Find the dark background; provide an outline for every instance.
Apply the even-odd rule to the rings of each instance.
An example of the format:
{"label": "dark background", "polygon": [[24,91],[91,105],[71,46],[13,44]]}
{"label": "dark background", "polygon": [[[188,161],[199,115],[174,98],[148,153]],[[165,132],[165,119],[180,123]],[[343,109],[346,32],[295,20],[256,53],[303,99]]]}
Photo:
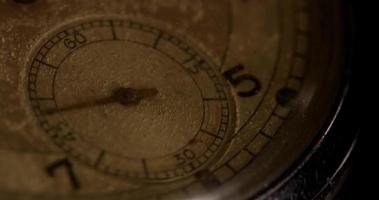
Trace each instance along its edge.
{"label": "dark background", "polygon": [[364,112],[367,104],[364,98],[367,94],[364,90],[364,78],[363,74],[366,70],[368,60],[363,57],[366,55],[363,40],[364,35],[363,30],[363,16],[366,14],[367,10],[363,9],[363,2],[355,0],[348,0],[343,3],[347,3],[347,13],[351,21],[351,26],[352,32],[350,40],[352,44],[349,54],[350,58],[349,62],[351,66],[351,81],[350,90],[352,93],[352,99],[353,113],[355,113],[354,121],[350,123],[356,123],[359,128],[359,133],[357,142],[351,158],[352,165],[351,170],[344,185],[342,187],[336,198],[337,200],[364,199],[378,199],[370,193],[370,185],[375,189],[376,180],[374,177],[374,173],[367,167],[372,165],[374,161],[369,162],[369,158],[373,159],[375,153],[371,151],[372,156],[367,150],[368,146],[368,130],[363,130],[363,125],[366,121],[366,116]]}

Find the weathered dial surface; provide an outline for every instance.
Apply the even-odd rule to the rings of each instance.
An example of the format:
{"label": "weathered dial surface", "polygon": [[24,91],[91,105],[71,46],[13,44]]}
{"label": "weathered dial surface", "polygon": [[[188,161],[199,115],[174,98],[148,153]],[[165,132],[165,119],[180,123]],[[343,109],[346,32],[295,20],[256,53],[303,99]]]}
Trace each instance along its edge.
{"label": "weathered dial surface", "polygon": [[256,1],[252,0],[220,1],[185,0],[181,1],[125,0],[121,1],[41,0],[20,3],[11,0],[0,2],[0,79],[0,199],[183,199],[203,196],[230,199],[244,198],[258,195],[276,181],[300,156],[325,124],[336,98],[342,71],[340,41],[335,37],[339,32],[336,4],[328,1],[282,0]]}
{"label": "weathered dial surface", "polygon": [[103,172],[120,177],[140,179],[168,181],[198,171],[222,149],[226,149],[225,145],[233,128],[235,112],[232,96],[227,84],[213,66],[187,45],[178,39],[158,29],[129,20],[107,19],[99,19],[81,23],[58,32],[44,44],[33,60],[28,77],[28,89],[34,110],[43,129],[51,135],[59,146],[70,155]]}

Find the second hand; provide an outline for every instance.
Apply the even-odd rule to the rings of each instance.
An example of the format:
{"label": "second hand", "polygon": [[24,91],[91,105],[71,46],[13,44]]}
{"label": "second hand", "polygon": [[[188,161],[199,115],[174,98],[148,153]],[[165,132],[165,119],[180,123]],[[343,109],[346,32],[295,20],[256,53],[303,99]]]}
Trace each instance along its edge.
{"label": "second hand", "polygon": [[75,104],[67,106],[60,108],[48,110],[45,112],[48,114],[54,114],[59,112],[63,112],[75,110],[82,109],[90,107],[99,106],[114,103],[118,103],[122,105],[127,106],[138,105],[141,101],[141,100],[146,98],[155,96],[158,94],[158,90],[155,88],[146,88],[138,89],[121,87],[116,89],[115,89],[110,96],[99,99],[94,100]]}

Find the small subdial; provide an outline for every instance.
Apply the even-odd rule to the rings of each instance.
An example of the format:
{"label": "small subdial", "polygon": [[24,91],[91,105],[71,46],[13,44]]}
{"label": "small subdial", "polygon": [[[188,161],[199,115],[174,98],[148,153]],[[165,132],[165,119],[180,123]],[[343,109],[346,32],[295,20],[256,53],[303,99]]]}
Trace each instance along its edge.
{"label": "small subdial", "polygon": [[152,181],[168,181],[189,176],[202,169],[212,167],[227,149],[228,141],[235,127],[235,104],[228,85],[208,57],[192,48],[180,39],[160,29],[129,20],[119,19],[102,19],[76,23],[60,29],[53,33],[34,56],[29,73],[28,90],[33,109],[41,126],[67,154],[104,173],[125,178]]}

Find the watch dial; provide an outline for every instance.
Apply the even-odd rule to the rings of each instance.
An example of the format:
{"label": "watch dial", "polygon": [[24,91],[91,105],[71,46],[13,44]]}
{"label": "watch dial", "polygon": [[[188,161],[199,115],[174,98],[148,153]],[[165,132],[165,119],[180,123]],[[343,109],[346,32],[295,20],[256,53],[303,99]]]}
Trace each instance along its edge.
{"label": "watch dial", "polygon": [[263,1],[249,0],[187,0],[177,1],[139,0],[92,1],[74,0],[61,1],[55,0],[17,1],[5,0],[0,2],[0,123],[0,199],[56,199],[184,199],[188,198],[241,199],[258,196],[280,178],[306,150],[325,124],[336,101],[343,69],[341,60],[343,51],[339,37],[340,27],[338,3],[324,0],[267,0]]}

